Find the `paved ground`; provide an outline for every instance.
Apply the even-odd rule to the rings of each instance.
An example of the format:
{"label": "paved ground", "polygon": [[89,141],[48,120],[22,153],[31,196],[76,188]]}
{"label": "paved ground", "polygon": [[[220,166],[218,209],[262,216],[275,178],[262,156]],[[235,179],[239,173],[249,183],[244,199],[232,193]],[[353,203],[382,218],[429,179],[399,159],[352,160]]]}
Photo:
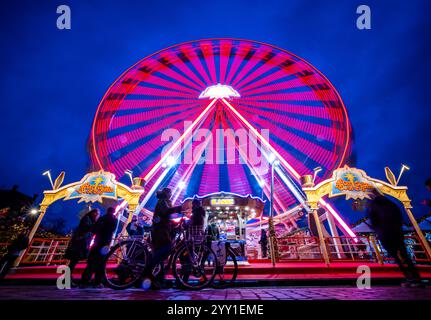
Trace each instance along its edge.
{"label": "paved ground", "polygon": [[131,289],[123,291],[116,291],[108,289],[81,289],[59,290],[55,287],[51,286],[0,286],[0,300],[31,300],[35,299],[40,300],[431,300],[431,286],[424,289],[418,288],[402,288],[398,286],[376,286],[369,289],[360,290],[355,287],[264,287],[242,288],[233,288],[221,290],[211,289],[206,289],[199,291],[185,291],[176,289],[172,289],[156,291],[147,291],[136,289]]}

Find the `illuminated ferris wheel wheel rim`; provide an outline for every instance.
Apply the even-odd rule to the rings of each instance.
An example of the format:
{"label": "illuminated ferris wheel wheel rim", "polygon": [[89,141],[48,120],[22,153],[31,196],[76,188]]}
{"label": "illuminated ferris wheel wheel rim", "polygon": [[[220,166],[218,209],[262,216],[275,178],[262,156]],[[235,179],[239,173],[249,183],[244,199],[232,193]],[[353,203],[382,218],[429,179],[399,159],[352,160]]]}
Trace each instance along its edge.
{"label": "illuminated ferris wheel wheel rim", "polygon": [[258,41],[238,38],[206,38],[208,39],[193,40],[173,45],[162,49],[149,55],[144,58],[139,60],[134,64],[128,68],[111,84],[101,100],[97,108],[93,121],[91,129],[91,142],[92,154],[98,167],[104,171],[107,167],[103,165],[98,153],[96,139],[96,124],[100,114],[102,107],[115,85],[117,85],[129,72],[133,70],[144,61],[152,58],[166,51],[172,50],[190,44],[217,41],[222,41],[243,42],[265,46],[293,57],[308,66],[322,78],[326,83],[330,85],[331,90],[336,96],[340,104],[344,119],[344,123],[345,127],[344,131],[346,135],[345,142],[341,155],[338,159],[336,165],[331,169],[335,169],[343,165],[347,158],[350,150],[350,145],[351,135],[350,137],[351,127],[347,110],[343,101],[340,95],[330,80],[320,71],[316,67],[306,60],[291,52],[273,45]]}

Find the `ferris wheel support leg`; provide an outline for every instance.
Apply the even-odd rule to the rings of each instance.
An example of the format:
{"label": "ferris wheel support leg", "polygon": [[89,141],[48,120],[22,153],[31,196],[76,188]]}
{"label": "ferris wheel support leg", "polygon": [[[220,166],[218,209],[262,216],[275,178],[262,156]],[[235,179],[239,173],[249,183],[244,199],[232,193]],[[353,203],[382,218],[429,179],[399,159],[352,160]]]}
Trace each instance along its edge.
{"label": "ferris wheel support leg", "polygon": [[330,262],[330,261],[327,248],[323,234],[323,232],[321,222],[318,216],[318,212],[317,209],[314,209],[313,212],[313,216],[317,227],[319,239],[321,250],[326,266],[329,266]]}

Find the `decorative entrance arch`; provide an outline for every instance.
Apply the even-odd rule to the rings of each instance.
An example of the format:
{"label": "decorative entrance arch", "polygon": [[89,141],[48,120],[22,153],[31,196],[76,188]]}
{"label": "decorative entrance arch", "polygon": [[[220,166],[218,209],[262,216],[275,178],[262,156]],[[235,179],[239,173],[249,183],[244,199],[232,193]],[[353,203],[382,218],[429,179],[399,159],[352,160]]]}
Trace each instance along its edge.
{"label": "decorative entrance arch", "polygon": [[[103,202],[104,199],[111,199],[115,200],[120,199],[124,200],[129,205],[129,212],[134,212],[138,206],[141,195],[144,193],[144,188],[139,184],[140,180],[135,180],[131,187],[117,181],[114,174],[103,170],[94,172],[87,174],[79,181],[60,187],[65,173],[60,174],[56,181],[53,185],[53,189],[43,191],[44,197],[40,205],[40,211],[39,216],[29,235],[29,241],[32,240],[43,219],[46,212],[50,205],[59,200],[69,200],[78,199],[78,203],[83,202],[88,203]],[[19,264],[24,253],[23,252],[14,265]],[[133,214],[129,214],[129,220],[130,220]]]}
{"label": "decorative entrance arch", "polygon": [[370,198],[370,192],[376,188],[382,193],[390,196],[401,202],[429,258],[431,258],[431,250],[430,246],[412,213],[411,199],[407,195],[408,186],[399,186],[397,185],[403,172],[407,167],[404,166],[397,180],[389,168],[385,168],[387,178],[390,183],[370,177],[362,170],[345,166],[334,171],[332,177],[323,181],[314,186],[314,180],[312,175],[306,175],[301,178],[302,188],[306,196],[308,205],[312,211],[315,220],[322,249],[326,264],[329,264],[329,258],[327,249],[324,243],[322,227],[317,211],[320,205],[327,203],[322,198],[326,196],[330,197],[344,196],[348,199],[361,199]]}

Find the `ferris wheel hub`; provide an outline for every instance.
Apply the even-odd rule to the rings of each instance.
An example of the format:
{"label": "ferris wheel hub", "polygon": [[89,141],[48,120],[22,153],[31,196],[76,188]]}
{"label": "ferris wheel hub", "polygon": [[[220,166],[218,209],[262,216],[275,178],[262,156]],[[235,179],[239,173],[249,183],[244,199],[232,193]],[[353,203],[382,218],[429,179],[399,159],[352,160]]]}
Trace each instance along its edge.
{"label": "ferris wheel hub", "polygon": [[240,97],[240,94],[234,89],[231,86],[218,83],[217,85],[208,86],[199,96],[199,99],[203,99],[207,98],[212,99],[218,99],[227,98]]}

